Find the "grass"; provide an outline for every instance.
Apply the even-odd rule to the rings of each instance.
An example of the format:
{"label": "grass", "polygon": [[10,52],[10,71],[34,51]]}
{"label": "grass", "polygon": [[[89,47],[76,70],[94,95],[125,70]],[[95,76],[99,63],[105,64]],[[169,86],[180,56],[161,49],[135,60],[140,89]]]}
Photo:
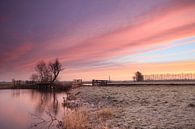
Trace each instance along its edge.
{"label": "grass", "polygon": [[[108,129],[108,127],[106,123],[106,120],[112,118],[113,114],[113,110],[110,108],[103,108],[98,110],[94,112],[93,113],[89,111],[90,110],[84,107],[82,107],[77,109],[66,113],[65,115],[64,122],[64,128],[67,129],[85,129],[89,128],[94,129],[92,128],[101,129]],[[92,119],[96,121],[95,123],[97,123],[94,125],[90,124],[90,123]]]}
{"label": "grass", "polygon": [[[94,118],[97,118],[99,126],[101,123],[99,122],[103,121],[105,125],[109,128],[153,128],[157,127],[162,128],[195,128],[194,120],[195,120],[193,113],[195,105],[194,101],[195,99],[194,92],[195,94],[195,86],[180,85],[176,86],[168,85],[163,85],[155,86],[157,85],[146,86],[141,85],[137,86],[131,86],[127,87],[123,86],[103,87],[83,87],[69,91],[74,95],[79,92],[79,94],[75,96],[82,100],[89,105],[92,109]],[[99,107],[111,107],[114,111],[113,117],[108,114],[111,114],[107,108],[105,112],[104,109]],[[108,116],[111,118],[107,120],[101,119]],[[178,114],[182,114],[182,117],[178,116]],[[94,123],[97,121],[91,121]],[[154,114],[154,110],[156,114]],[[163,121],[159,122],[156,121]]]}
{"label": "grass", "polygon": [[89,120],[87,110],[86,108],[78,108],[80,109],[73,110],[69,112],[67,112],[66,116],[65,114],[64,123],[64,128],[67,129],[85,129],[89,127]]}
{"label": "grass", "polygon": [[[42,87],[45,85],[40,86],[40,88],[38,88],[38,85],[34,84],[23,83],[19,85],[13,86],[13,83],[11,82],[0,82],[0,89],[41,89],[45,90],[45,87]],[[70,82],[56,82],[53,84],[55,87],[55,91],[67,91],[71,89],[72,85],[72,83]]]}
{"label": "grass", "polygon": [[11,83],[0,83],[0,89],[11,89],[13,87]]}
{"label": "grass", "polygon": [[100,119],[104,118],[102,119],[108,119],[112,117],[113,115],[113,109],[109,108],[103,108],[98,111],[97,112],[97,117]]}

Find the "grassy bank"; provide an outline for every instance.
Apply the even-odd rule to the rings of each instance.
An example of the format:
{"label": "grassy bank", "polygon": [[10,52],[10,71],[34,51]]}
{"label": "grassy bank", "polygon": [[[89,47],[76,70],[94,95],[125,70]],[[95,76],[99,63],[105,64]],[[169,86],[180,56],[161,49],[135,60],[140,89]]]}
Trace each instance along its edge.
{"label": "grassy bank", "polygon": [[4,83],[0,83],[0,89],[9,89],[13,88],[12,84],[8,82]]}
{"label": "grassy bank", "polygon": [[70,82],[62,82],[64,83],[59,82],[55,83],[51,86],[46,85],[32,84],[23,84],[12,86],[14,85],[10,82],[6,82],[4,83],[0,83],[0,89],[35,89],[46,90],[50,90],[63,91],[67,91],[71,89],[72,85],[72,83]]}
{"label": "grassy bank", "polygon": [[[141,128],[151,129],[154,128],[158,129],[163,128],[195,128],[195,116],[194,118],[195,110],[195,86],[161,86],[143,86],[121,87],[81,87],[70,91],[70,99],[76,101],[80,107],[85,106],[87,110],[87,114],[91,117],[88,120],[92,128],[97,126],[97,124],[101,125],[100,119],[98,117],[98,111],[101,114],[108,113],[110,109],[112,116],[108,119],[105,119],[102,121],[103,127],[110,129],[115,128],[125,129],[130,128],[130,129]],[[105,109],[109,109],[102,112],[100,111]]]}

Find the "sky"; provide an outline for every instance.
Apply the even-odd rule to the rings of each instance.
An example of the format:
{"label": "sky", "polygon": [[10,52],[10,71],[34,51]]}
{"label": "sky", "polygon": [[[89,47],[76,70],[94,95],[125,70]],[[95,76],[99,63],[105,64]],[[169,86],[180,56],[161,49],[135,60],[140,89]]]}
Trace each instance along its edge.
{"label": "sky", "polygon": [[99,79],[106,79],[110,76],[112,80],[131,80],[135,72],[139,70],[144,74],[169,73],[182,73],[195,72],[195,0],[105,0],[0,0],[0,81],[9,81],[14,78],[24,80],[30,79],[31,74],[34,73],[34,67],[38,61],[43,60],[47,62],[58,58],[65,69],[61,73],[59,80],[70,80],[80,78],[84,80]]}

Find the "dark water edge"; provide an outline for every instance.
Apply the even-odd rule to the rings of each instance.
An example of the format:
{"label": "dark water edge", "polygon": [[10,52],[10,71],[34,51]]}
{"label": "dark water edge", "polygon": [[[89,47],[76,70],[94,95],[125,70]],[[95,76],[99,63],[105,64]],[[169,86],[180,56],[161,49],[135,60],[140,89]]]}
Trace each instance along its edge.
{"label": "dark water edge", "polygon": [[[66,92],[62,91],[47,90],[33,89],[3,89],[5,90],[0,90],[0,129],[28,129],[47,128],[50,124],[49,120],[51,120],[51,115],[54,119],[54,117],[58,120],[62,120],[67,109],[63,106],[64,97],[66,97]],[[57,122],[56,120],[53,124],[52,122],[51,128],[57,129]],[[41,120],[45,120],[44,122]]]}
{"label": "dark water edge", "polygon": [[1,84],[0,82],[0,89],[12,89],[13,87],[14,86],[10,83],[3,83]]}
{"label": "dark water edge", "polygon": [[64,91],[66,92],[72,88],[72,84],[71,83],[63,85],[58,84],[48,85],[37,84],[29,85],[18,85],[14,86],[10,83],[6,83],[4,84],[0,84],[0,90],[3,89],[36,89],[42,91],[55,91],[59,92],[60,91]]}

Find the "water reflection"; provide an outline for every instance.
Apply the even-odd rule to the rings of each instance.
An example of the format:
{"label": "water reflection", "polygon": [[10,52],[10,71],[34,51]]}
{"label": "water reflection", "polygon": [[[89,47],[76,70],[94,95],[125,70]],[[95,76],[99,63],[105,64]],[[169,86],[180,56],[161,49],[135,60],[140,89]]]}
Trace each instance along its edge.
{"label": "water reflection", "polygon": [[[42,113],[47,110],[48,110],[55,114],[56,116],[58,113],[60,104],[56,94],[60,94],[60,92],[51,91],[37,90],[31,90],[28,92],[31,97],[31,102],[34,102],[36,106],[35,105],[35,109],[36,113]],[[20,96],[22,92],[22,97],[25,93],[24,90],[19,90],[20,89],[16,90],[12,90],[11,96],[16,98],[20,97]],[[63,95],[66,96],[66,94]]]}
{"label": "water reflection", "polygon": [[[9,128],[10,129],[14,129],[18,128],[23,129],[29,128],[31,123],[34,123],[34,119],[32,119],[31,115],[33,114],[41,117],[42,118],[47,119],[47,117],[51,117],[46,113],[50,113],[53,116],[60,120],[64,115],[65,110],[63,106],[62,105],[63,101],[63,97],[65,97],[67,93],[63,92],[46,91],[34,90],[22,90],[16,89],[18,90],[0,90],[0,129],[5,129]],[[39,128],[41,127],[36,127]]]}
{"label": "water reflection", "polygon": [[19,97],[20,95],[20,90],[12,90],[12,94],[11,92],[12,97]]}
{"label": "water reflection", "polygon": [[[42,113],[46,110],[47,106],[51,112],[52,111],[55,115],[58,113],[59,107],[58,99],[56,97],[56,93],[54,92],[37,91],[35,91],[37,92],[33,91],[32,92],[32,101],[37,101],[36,110],[38,113]],[[39,98],[36,98],[37,97]]]}

